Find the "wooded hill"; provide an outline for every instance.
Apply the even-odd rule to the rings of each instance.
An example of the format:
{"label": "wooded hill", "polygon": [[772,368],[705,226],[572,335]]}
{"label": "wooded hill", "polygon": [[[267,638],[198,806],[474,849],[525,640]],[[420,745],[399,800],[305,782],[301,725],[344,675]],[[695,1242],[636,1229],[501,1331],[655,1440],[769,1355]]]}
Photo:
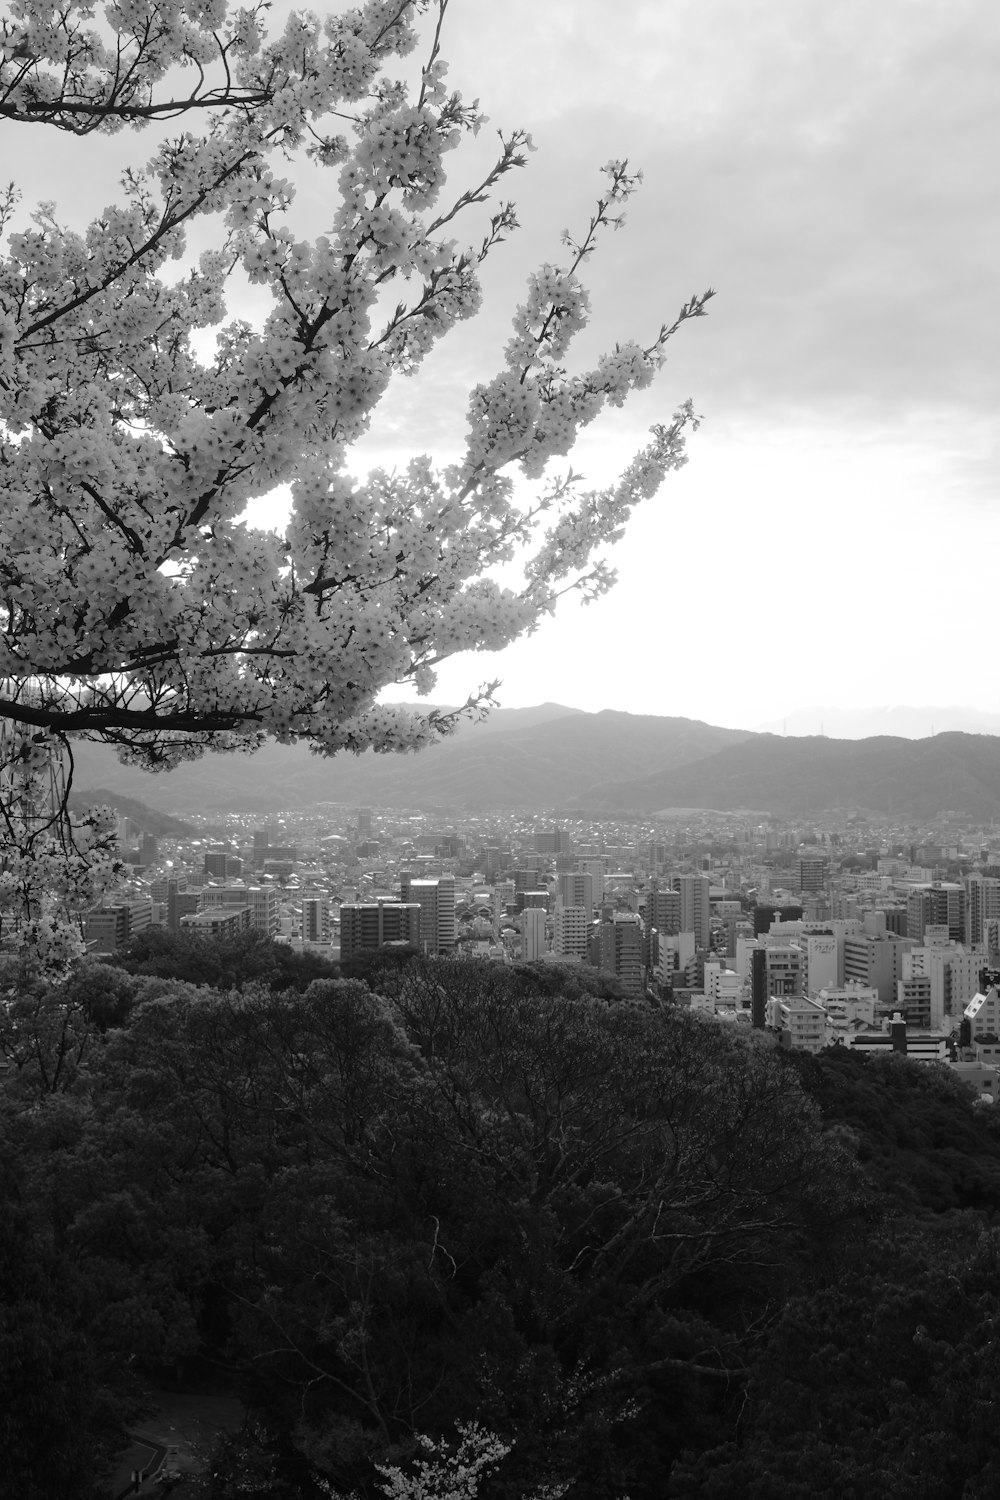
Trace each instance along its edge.
{"label": "wooded hill", "polygon": [[812,1058],[685,1012],[622,1000],[579,971],[376,956],[342,979],[258,939],[223,945],[145,934],[120,966],[85,964],[69,984],[50,991],[7,968],[0,1042],[11,1069],[0,1091],[4,1214],[0,1219],[0,1437],[6,1481],[21,1500],[97,1499],[137,1372],[175,1376],[201,1357],[228,1371],[250,1415],[246,1430],[218,1455],[204,1493],[212,1500],[289,1500],[396,1495],[374,1464],[396,1464],[407,1474],[423,1452],[416,1435],[453,1443],[458,1423],[479,1423],[501,1456],[460,1492],[486,1500],[523,1500],[547,1485],[570,1500],[751,1495],[769,1499],[987,1500],[1000,1486],[992,1417],[1000,1368],[1000,1133],[995,1115],[945,1069],[833,1050]]}

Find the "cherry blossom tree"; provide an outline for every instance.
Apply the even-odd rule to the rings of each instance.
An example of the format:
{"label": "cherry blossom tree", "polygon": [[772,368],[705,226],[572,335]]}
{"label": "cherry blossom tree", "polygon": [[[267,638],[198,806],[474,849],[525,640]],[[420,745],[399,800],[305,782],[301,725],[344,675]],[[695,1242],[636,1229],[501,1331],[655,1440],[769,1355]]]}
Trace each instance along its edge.
{"label": "cherry blossom tree", "polygon": [[[354,475],[350,459],[393,375],[410,375],[449,329],[478,311],[482,262],[518,227],[513,205],[496,196],[532,144],[525,130],[501,131],[495,161],[476,182],[445,199],[445,160],[484,123],[479,108],[446,87],[441,47],[447,0],[370,0],[334,15],[292,14],[280,36],[268,35],[264,0],[235,11],[222,0],[111,0],[98,15],[90,0],[15,0],[0,30],[0,115],[29,138],[40,128],[82,135],[155,125],[156,148],[145,170],[125,170],[121,197],[78,231],[44,203],[28,219],[13,185],[0,200],[6,254],[0,263],[0,606],[0,719],[13,721],[12,763],[67,751],[75,736],[106,741],[151,768],[166,768],[209,749],[255,748],[265,737],[308,741],[317,751],[414,749],[453,729],[456,716],[380,705],[387,684],[410,683],[419,697],[433,690],[435,665],[460,650],[495,651],[532,629],[567,589],[595,598],[614,581],[602,549],[619,537],[632,509],[684,461],[684,435],[696,422],[689,403],[657,428],[614,486],[594,490],[560,466],[584,426],[652,381],[676,328],[704,312],[710,292],[692,298],[645,343],[619,343],[588,369],[571,372],[566,357],[590,310],[580,270],[639,182],[623,160],[610,162],[589,224],[531,278],[498,374],[471,391],[464,453],[446,468],[418,456],[401,472]],[[306,163],[329,174],[332,204],[327,232],[310,242],[293,225],[294,174]],[[254,530],[241,520],[250,501],[289,485],[292,512],[284,535]],[[266,294],[270,311],[256,325],[231,315],[233,287],[246,277]],[[501,588],[490,571],[520,556],[524,586]],[[467,712],[489,706],[489,686],[470,696]],[[400,64],[423,43],[423,65]],[[213,246],[194,255],[192,232]]]}

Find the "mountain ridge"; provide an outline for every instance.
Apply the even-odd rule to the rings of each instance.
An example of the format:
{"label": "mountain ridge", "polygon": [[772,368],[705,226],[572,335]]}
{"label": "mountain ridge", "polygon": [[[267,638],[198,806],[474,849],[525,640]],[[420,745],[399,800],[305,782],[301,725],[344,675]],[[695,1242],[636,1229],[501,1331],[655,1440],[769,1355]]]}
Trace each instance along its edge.
{"label": "mountain ridge", "polygon": [[477,811],[503,807],[575,808],[606,814],[633,812],[648,815],[667,808],[748,809],[795,817],[856,808],[886,816],[930,820],[947,808],[984,821],[1000,818],[1000,736],[949,731],[923,739],[882,735],[858,740],[816,736],[784,736],[731,729],[681,717],[607,710],[591,713],[550,703],[530,709],[496,710],[492,725],[466,725],[443,743],[416,754],[316,757],[303,745],[266,745],[253,756],[211,755],[158,776],[118,764],[109,748],[78,742],[76,787],[104,786],[176,815],[194,812],[269,811],[326,802]]}
{"label": "mountain ridge", "polygon": [[466,726],[437,745],[415,754],[318,757],[304,745],[267,744],[253,755],[211,754],[165,773],[148,773],[137,767],[119,765],[111,748],[83,742],[74,745],[77,787],[112,784],[123,793],[178,815],[199,811],[222,811],[245,807],[262,811],[319,802],[473,806],[564,805],[586,790],[624,773],[635,776],[693,761],[747,736],[749,732],[707,725],[701,721],[607,710],[592,714],[551,704],[532,710],[497,710],[492,730],[483,725]]}

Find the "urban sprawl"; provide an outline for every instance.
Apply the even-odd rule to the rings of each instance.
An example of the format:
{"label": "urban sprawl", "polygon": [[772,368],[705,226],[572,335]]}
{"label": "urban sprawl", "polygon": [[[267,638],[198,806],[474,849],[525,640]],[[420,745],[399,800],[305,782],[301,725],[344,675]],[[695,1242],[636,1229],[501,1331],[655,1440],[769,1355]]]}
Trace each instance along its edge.
{"label": "urban sprawl", "polygon": [[841,814],[830,827],[694,812],[640,823],[549,817],[525,811],[476,817],[330,805],[284,813],[263,827],[254,816],[193,820],[196,837],[158,840],[127,818],[118,830],[129,878],[84,920],[88,948],[96,956],[121,950],[150,925],[196,935],[231,938],[254,931],[347,964],[365,952],[398,946],[449,959],[590,966],[612,978],[622,996],[683,1004],[709,1021],[757,1029],[784,1046],[814,1051],[829,1045],[900,1051],[915,1059],[948,1063],[986,1100],[996,1100],[1000,1073],[1000,850],[996,833],[943,817],[932,829],[892,828]]}

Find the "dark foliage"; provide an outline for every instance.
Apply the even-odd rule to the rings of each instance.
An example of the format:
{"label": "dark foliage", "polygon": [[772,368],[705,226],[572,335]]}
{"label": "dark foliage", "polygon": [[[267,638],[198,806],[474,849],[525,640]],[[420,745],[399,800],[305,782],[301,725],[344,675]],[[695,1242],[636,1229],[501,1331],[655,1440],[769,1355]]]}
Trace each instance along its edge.
{"label": "dark foliage", "polygon": [[[517,1500],[546,1482],[568,1484],[568,1500],[678,1496],[987,1496],[996,1489],[986,1416],[997,1380],[1000,1141],[993,1117],[944,1069],[832,1051],[810,1058],[674,1010],[589,991],[580,971],[429,960],[407,951],[364,958],[351,978],[313,977],[276,943],[214,944],[146,936],[119,966],[87,964],[59,991],[24,987],[8,1007],[3,1042],[15,1063],[2,1100],[11,1203],[0,1233],[0,1376],[14,1493],[89,1493],[105,1460],[108,1374],[142,1364],[175,1370],[206,1355],[232,1369],[251,1416],[247,1430],[218,1456],[213,1493],[313,1497],[328,1480],[342,1493],[380,1494],[374,1462],[408,1463],[420,1432],[443,1438],[473,1419],[514,1445],[481,1500]],[[37,1413],[51,1412],[51,1441],[38,1453]]]}
{"label": "dark foliage", "polygon": [[1000,1210],[1000,1125],[988,1106],[975,1106],[969,1088],[945,1065],[919,1064],[894,1054],[867,1058],[848,1048],[829,1048],[814,1056],[799,1052],[784,1052],[786,1062],[821,1108],[824,1118],[848,1131],[867,1174],[886,1199],[907,1210],[921,1209],[937,1214],[952,1209],[973,1208],[994,1215]]}
{"label": "dark foliage", "polygon": [[73,1266],[57,1253],[34,1224],[24,1200],[24,1186],[13,1172],[13,1142],[1,1138],[2,1161],[11,1165],[2,1171],[3,1211],[0,1215],[0,1445],[4,1492],[23,1500],[49,1500],[56,1495],[72,1495],[82,1500],[96,1500],[105,1493],[102,1479],[120,1434],[94,1351],[83,1325],[84,1300]]}
{"label": "dark foliage", "polygon": [[276,992],[288,990],[304,991],[314,979],[335,976],[339,971],[337,966],[314,951],[297,952],[287,945],[254,930],[230,939],[211,938],[185,931],[171,932],[159,927],[150,927],[139,933],[126,951],[115,960],[127,973],[167,978],[224,991],[241,988],[251,983],[263,983]]}

